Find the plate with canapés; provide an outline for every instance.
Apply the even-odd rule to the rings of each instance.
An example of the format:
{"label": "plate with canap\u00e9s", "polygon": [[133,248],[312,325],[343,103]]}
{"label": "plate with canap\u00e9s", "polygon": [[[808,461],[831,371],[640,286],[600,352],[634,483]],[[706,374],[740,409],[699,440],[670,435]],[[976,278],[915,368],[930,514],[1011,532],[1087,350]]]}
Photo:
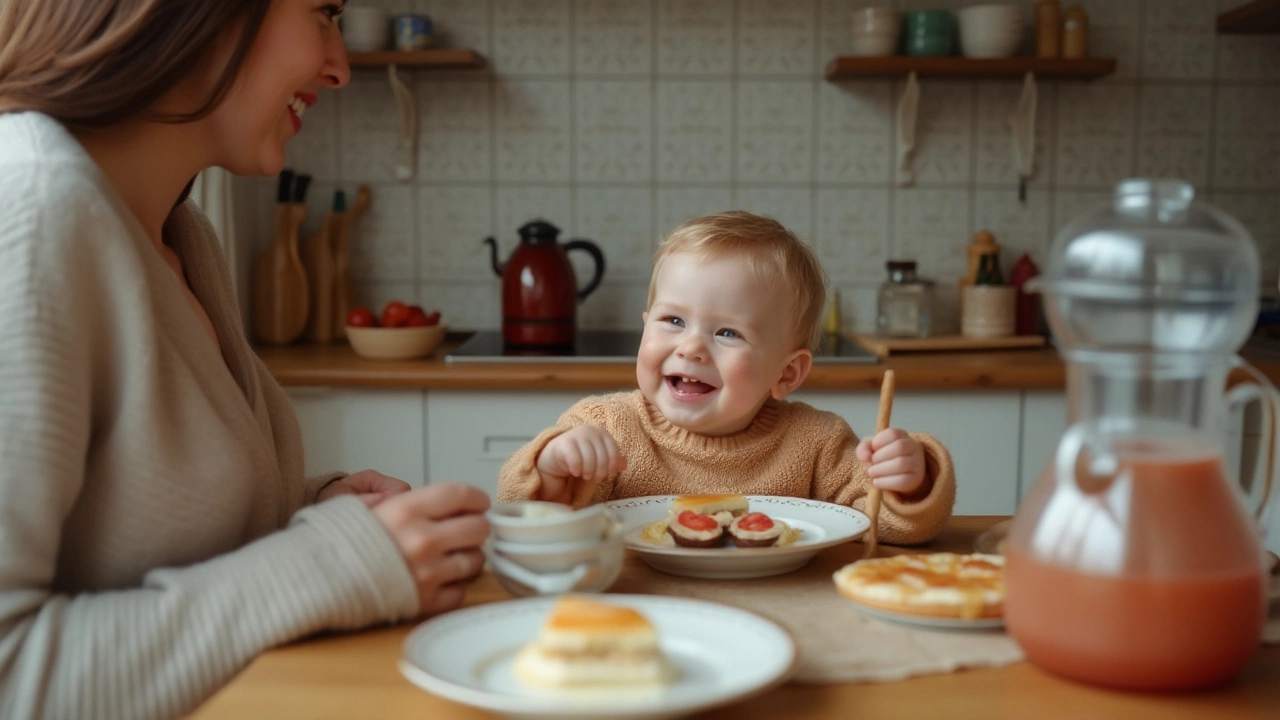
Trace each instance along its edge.
{"label": "plate with canap\u00e9s", "polygon": [[625,545],[653,569],[675,575],[711,579],[736,579],[774,576],[803,568],[820,550],[857,539],[871,527],[867,515],[850,507],[810,499],[781,496],[720,494],[716,495],[661,495],[615,500],[606,504],[622,521]]}

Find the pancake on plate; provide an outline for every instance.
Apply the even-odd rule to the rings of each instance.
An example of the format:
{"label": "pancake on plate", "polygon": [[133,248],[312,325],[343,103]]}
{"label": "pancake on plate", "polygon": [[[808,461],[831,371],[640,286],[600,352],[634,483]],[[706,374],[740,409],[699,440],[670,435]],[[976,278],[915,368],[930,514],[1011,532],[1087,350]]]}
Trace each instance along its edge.
{"label": "pancake on plate", "polygon": [[854,602],[892,612],[913,615],[971,620],[1002,617],[1005,592],[1003,555],[934,553],[918,555],[909,554],[862,560],[847,565],[836,572],[833,578],[839,592]]}

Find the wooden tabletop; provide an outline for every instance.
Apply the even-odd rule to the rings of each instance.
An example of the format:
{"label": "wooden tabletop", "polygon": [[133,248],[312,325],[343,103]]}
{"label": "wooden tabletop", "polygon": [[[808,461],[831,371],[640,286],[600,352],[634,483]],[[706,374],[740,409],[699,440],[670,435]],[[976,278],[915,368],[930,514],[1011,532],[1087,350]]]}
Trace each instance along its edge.
{"label": "wooden tabletop", "polygon": [[[719,720],[777,720],[799,718],[830,720],[882,718],[969,718],[1020,720],[1066,718],[1123,718],[1127,720],[1185,720],[1275,718],[1280,707],[1280,646],[1261,648],[1237,677],[1225,686],[1190,694],[1154,695],[1110,691],[1073,683],[1044,673],[1027,664],[919,677],[897,682],[818,685],[789,684],[758,697],[703,713],[695,717]],[[403,639],[414,626],[408,624],[358,633],[313,639],[267,652],[191,717],[197,720],[357,720],[488,719],[493,715],[433,696],[408,683],[396,670]],[[1002,518],[956,517],[941,537],[923,549],[971,552],[976,535]],[[833,570],[860,557],[863,545],[854,543],[824,550],[802,573],[830,575]],[[469,591],[467,605],[501,601],[509,597],[486,572]]]}

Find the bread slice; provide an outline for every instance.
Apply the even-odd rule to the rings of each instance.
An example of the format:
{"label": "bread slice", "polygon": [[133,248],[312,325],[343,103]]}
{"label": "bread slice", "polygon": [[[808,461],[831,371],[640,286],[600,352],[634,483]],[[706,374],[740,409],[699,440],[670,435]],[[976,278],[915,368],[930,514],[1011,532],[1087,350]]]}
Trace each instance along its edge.
{"label": "bread slice", "polygon": [[518,680],[529,687],[557,690],[608,687],[655,687],[669,683],[673,677],[673,671],[661,650],[656,630],[642,614],[631,608],[570,595],[560,598],[541,628],[538,637],[519,652],[513,670]]}

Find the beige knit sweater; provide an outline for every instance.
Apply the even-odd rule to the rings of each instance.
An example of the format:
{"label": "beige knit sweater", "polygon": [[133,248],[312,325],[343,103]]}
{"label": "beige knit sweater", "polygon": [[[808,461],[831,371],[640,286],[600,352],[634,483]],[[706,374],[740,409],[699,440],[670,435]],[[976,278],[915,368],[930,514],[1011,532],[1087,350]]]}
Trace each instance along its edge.
{"label": "beige knit sweater", "polygon": [[197,706],[266,648],[319,630],[351,628],[414,616],[418,608],[415,584],[390,535],[360,501],[349,496],[310,506],[323,479],[304,483],[301,438],[290,403],[245,342],[228,274],[210,225],[190,202],[176,209],[166,228],[195,294],[209,314],[223,349],[221,358],[183,296],[182,286],[94,162],[58,123],[37,113],[0,115],[0,718],[148,719],[178,717]]}
{"label": "beige knit sweater", "polygon": [[[638,390],[584,398],[563,414],[557,423],[510,457],[499,474],[498,501],[507,502],[534,497],[542,484],[535,462],[549,441],[576,425],[593,424],[612,434],[628,464],[623,472],[601,483],[594,501],[664,494],[733,493],[804,497],[863,508],[870,483],[865,466],[855,455],[858,439],[842,417],[796,402],[768,401],[747,429],[722,438],[699,435],[673,425]],[[928,494],[912,502],[891,491],[882,495],[881,538],[887,542],[909,544],[927,541],[937,535],[949,517],[955,499],[955,481],[949,452],[932,436],[914,434],[925,450]]]}

